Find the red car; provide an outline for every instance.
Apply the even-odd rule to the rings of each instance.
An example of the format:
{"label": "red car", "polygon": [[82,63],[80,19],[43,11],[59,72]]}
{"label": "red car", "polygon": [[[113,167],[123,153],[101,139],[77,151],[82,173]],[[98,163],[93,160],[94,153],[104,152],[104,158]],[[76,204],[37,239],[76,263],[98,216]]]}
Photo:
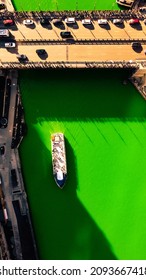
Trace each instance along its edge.
{"label": "red car", "polygon": [[131,19],[127,22],[130,24],[138,24],[139,23],[139,19]]}
{"label": "red car", "polygon": [[7,20],[3,20],[3,24],[6,25],[13,25],[14,23],[15,22],[11,19],[5,19]]}

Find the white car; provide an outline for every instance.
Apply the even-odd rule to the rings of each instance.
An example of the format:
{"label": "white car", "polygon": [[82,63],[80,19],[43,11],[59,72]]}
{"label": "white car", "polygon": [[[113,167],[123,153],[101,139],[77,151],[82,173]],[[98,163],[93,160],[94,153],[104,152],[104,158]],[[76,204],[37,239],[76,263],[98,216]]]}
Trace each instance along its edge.
{"label": "white car", "polygon": [[82,22],[83,25],[86,25],[91,24],[91,19],[83,19]]}
{"label": "white car", "polygon": [[97,21],[99,25],[102,24],[100,25],[104,24],[103,25],[108,23],[107,19],[100,19]]}
{"label": "white car", "polygon": [[71,24],[76,22],[74,17],[69,17],[65,19],[65,23]]}
{"label": "white car", "polygon": [[27,20],[23,20],[23,24],[26,25],[30,25],[34,24],[34,21],[30,19],[25,19]]}
{"label": "white car", "polygon": [[123,20],[121,19],[113,19],[113,23],[115,24],[119,24],[123,23]]}
{"label": "white car", "polygon": [[12,48],[16,47],[16,44],[13,42],[8,42],[6,43],[5,44],[5,48]]}

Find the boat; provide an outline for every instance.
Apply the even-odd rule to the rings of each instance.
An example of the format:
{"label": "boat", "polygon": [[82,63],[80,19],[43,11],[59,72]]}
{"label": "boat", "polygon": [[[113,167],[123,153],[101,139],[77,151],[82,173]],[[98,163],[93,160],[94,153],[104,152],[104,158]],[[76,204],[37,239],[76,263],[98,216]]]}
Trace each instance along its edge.
{"label": "boat", "polygon": [[67,177],[67,171],[66,154],[65,147],[64,134],[62,133],[55,133],[51,135],[51,136],[52,157],[53,173],[53,174],[55,181],[59,188],[63,188],[65,184]]}

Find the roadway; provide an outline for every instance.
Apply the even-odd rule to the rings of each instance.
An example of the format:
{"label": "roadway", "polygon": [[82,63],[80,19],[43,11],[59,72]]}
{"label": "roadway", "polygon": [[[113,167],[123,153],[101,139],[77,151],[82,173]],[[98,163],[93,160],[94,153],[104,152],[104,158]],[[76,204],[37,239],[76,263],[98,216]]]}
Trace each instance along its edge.
{"label": "roadway", "polygon": [[[19,44],[16,50],[9,51],[5,48],[1,48],[1,53],[0,62],[18,62],[16,55],[19,54],[25,54],[28,58],[29,61],[34,62],[43,61],[52,62],[56,62],[60,61],[62,62],[73,61],[77,62],[92,61],[106,61],[110,60],[117,61],[126,60],[124,61],[133,60],[139,60],[137,59],[145,60],[145,56],[144,51],[146,48],[146,44],[142,44],[142,52],[137,52],[132,49],[131,44],[121,44],[117,45],[111,44],[107,44],[99,45],[95,44],[91,45],[85,44],[73,45],[75,44],[67,45],[49,45],[45,44],[33,44],[35,45],[29,44],[23,45]],[[48,57],[44,60],[40,59],[36,52],[37,49],[45,49],[48,55]]]}

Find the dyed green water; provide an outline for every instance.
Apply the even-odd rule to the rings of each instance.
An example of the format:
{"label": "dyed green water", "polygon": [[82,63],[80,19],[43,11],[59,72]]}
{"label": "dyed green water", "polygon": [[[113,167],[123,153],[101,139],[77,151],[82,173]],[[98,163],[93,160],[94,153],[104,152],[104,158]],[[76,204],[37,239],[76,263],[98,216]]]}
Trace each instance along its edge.
{"label": "dyed green water", "polygon": [[[97,70],[48,70],[46,71],[25,71],[20,73],[20,82],[26,120],[28,127],[28,134],[21,146],[21,154],[22,164],[37,242],[41,259],[146,259],[145,249],[146,245],[146,202],[146,192],[145,188],[146,174],[145,170],[146,154],[145,140],[146,136],[146,104],[130,83],[125,86],[121,83],[128,74],[125,70],[121,71]],[[56,186],[52,176],[50,134],[57,131],[64,132],[66,139],[68,170],[68,179],[63,191]],[[103,9],[112,7],[112,1],[108,1],[101,5]],[[42,0],[43,8],[46,4]],[[72,8],[71,4],[68,9]]]}
{"label": "dyed green water", "polygon": [[117,5],[115,0],[91,0],[93,1],[85,0],[84,1],[78,0],[74,0],[70,1],[66,0],[38,0],[32,0],[34,1],[27,0],[23,1],[17,0],[12,0],[17,10],[62,10],[91,10],[95,9],[100,10],[104,9],[111,10],[119,9],[118,5]]}

